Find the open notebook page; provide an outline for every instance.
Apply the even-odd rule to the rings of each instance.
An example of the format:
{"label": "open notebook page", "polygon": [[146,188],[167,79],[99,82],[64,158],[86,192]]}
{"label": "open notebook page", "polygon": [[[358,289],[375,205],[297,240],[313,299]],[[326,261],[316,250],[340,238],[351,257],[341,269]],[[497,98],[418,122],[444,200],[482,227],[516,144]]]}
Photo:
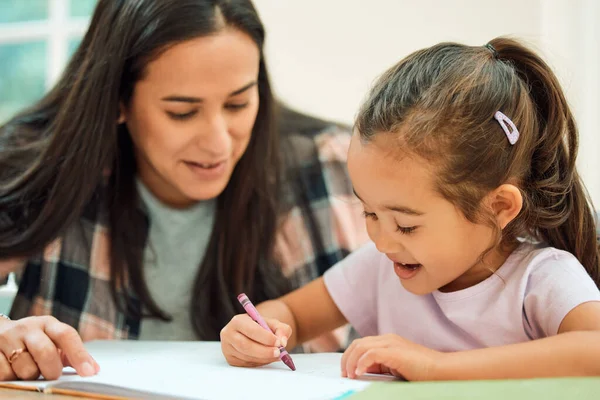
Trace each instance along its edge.
{"label": "open notebook page", "polygon": [[224,359],[218,342],[96,341],[85,345],[101,367],[101,371],[96,377],[82,378],[72,373],[72,369],[65,369],[65,374],[57,381],[11,382],[15,384],[35,386],[42,388],[53,387],[83,391],[89,390],[112,395],[155,397],[202,399],[234,399],[261,400],[286,398],[286,400],[331,399],[352,390],[360,391],[371,383],[367,380],[352,380],[340,377],[340,353],[303,354],[292,355],[297,371],[291,371],[281,362],[258,368],[238,368],[229,366]]}

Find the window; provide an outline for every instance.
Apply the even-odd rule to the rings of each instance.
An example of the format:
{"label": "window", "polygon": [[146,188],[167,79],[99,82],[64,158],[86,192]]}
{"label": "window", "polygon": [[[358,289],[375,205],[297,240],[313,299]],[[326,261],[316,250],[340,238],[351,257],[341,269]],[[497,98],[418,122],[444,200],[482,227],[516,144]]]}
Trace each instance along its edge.
{"label": "window", "polygon": [[[89,23],[89,19],[97,0],[0,0],[0,125],[17,112],[41,97],[55,82],[60,75],[70,56],[76,48]],[[5,287],[0,281],[0,313],[8,313],[17,287],[12,276]]]}
{"label": "window", "polygon": [[77,46],[89,23],[89,19],[97,0],[0,0],[0,125],[21,109],[38,99],[53,85],[60,75],[70,56]]}

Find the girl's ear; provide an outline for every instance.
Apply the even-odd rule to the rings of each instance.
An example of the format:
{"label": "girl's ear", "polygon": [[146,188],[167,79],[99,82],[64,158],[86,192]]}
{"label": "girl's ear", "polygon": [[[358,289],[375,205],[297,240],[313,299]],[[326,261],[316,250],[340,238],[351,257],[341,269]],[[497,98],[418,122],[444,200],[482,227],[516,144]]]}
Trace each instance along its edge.
{"label": "girl's ear", "polygon": [[503,184],[491,192],[487,196],[487,202],[489,205],[500,228],[503,229],[513,220],[518,216],[523,206],[523,198],[520,190],[515,185],[509,184]]}

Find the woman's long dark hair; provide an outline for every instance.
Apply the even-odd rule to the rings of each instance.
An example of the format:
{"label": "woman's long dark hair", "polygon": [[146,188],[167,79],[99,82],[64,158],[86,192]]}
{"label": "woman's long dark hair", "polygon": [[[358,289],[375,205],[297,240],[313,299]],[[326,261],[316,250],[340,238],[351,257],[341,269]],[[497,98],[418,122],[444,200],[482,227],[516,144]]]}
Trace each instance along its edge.
{"label": "woman's long dark hair", "polygon": [[279,295],[286,290],[280,273],[272,261],[279,204],[281,173],[278,137],[274,124],[273,100],[263,56],[264,29],[252,2],[244,0],[100,0],[93,15],[89,29],[58,83],[44,98],[0,128],[0,229],[0,259],[29,256],[40,251],[80,218],[87,205],[98,201],[98,188],[104,188],[102,197],[110,236],[111,288],[113,298],[120,310],[132,317],[169,318],[152,299],[144,279],[142,254],[146,241],[146,223],[143,215],[138,212],[139,200],[135,184],[136,169],[131,139],[124,125],[117,126],[120,102],[127,104],[131,97],[135,83],[143,77],[145,66],[167,48],[179,42],[215,33],[227,26],[241,30],[250,36],[261,51],[258,85],[260,105],[249,145],[234,171],[228,185],[218,199],[213,232],[193,289],[191,316],[198,338],[216,341],[223,325],[238,311],[236,295],[244,290],[256,302]]}

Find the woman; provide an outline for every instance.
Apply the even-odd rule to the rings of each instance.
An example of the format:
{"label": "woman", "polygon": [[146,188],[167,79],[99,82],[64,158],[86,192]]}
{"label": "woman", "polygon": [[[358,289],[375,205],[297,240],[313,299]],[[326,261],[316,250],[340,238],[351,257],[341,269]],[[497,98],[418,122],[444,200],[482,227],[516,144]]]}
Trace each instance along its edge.
{"label": "woman", "polygon": [[64,365],[72,365],[80,375],[93,375],[99,368],[80,342],[95,339],[187,339],[218,340],[221,328],[240,310],[235,296],[244,290],[256,303],[276,297],[315,278],[366,240],[344,167],[349,135],[340,127],[304,117],[274,105],[263,55],[264,28],[249,0],[123,0],[99,0],[88,31],[58,84],[38,103],[11,119],[0,131],[0,276],[17,270],[21,284],[8,320],[0,320],[0,380],[58,377]]}

